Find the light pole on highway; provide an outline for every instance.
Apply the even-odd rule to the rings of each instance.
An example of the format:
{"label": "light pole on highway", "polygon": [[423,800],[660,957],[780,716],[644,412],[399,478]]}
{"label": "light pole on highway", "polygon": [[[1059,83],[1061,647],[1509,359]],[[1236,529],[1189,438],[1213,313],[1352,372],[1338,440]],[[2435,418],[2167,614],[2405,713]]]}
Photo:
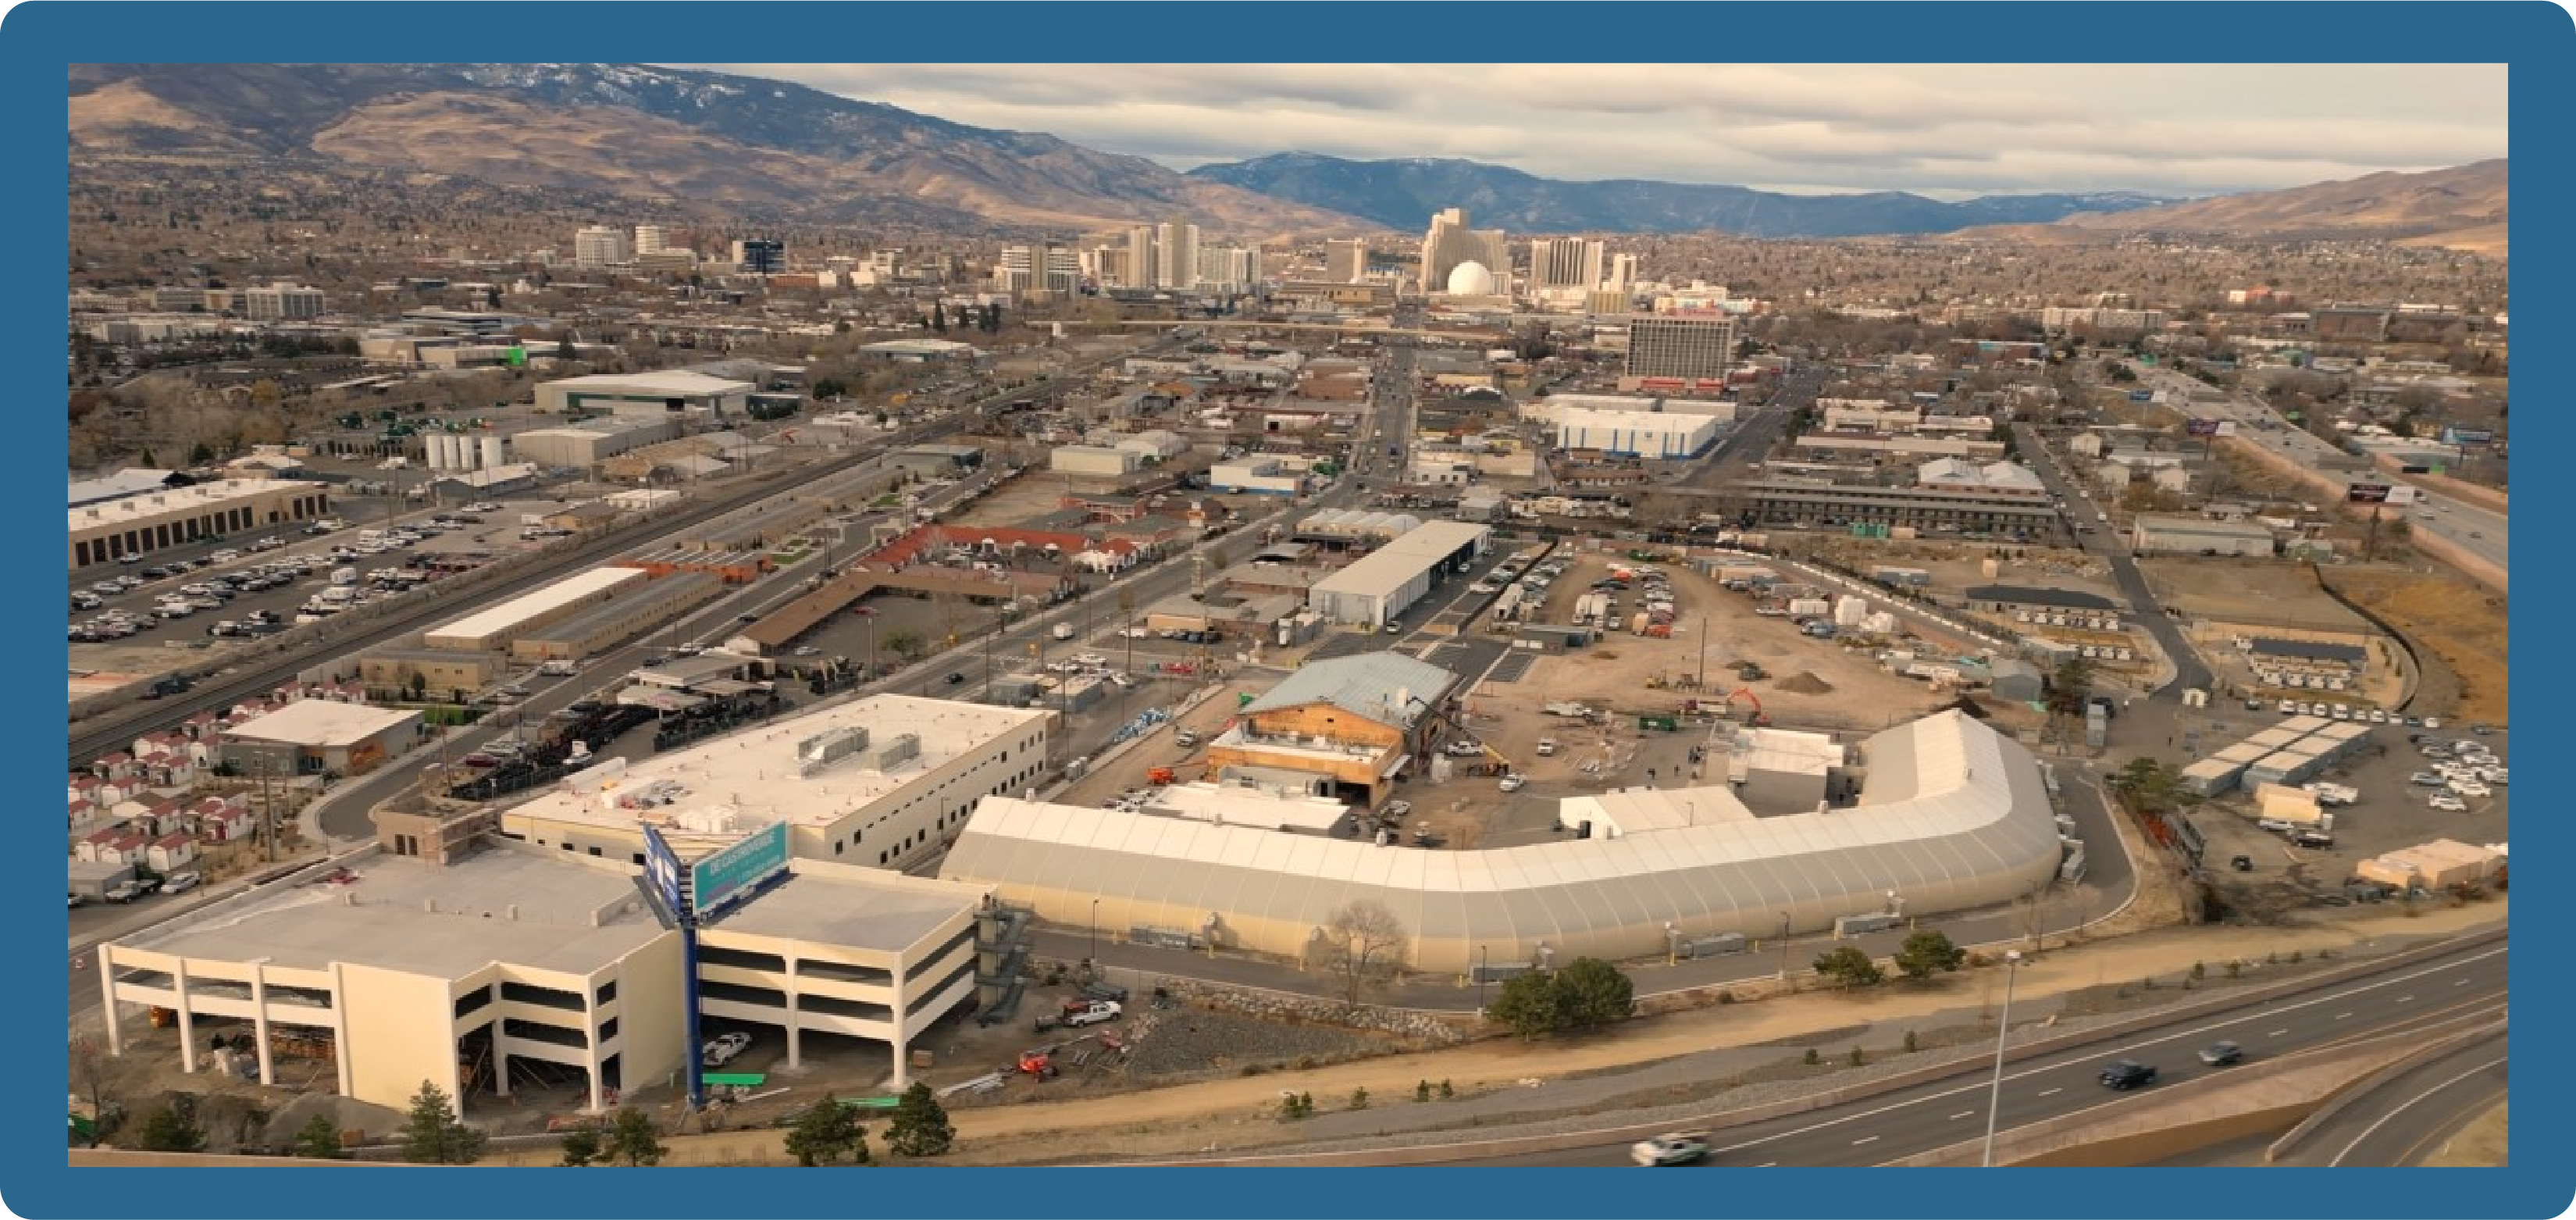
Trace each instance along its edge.
{"label": "light pole on highway", "polygon": [[1994,1148],[2006,1044],[2009,1031],[2009,1016],[2014,983],[2022,956],[2019,951],[2007,951],[2004,957],[2007,973],[2006,991],[1999,1021],[1994,1064],[1990,1089],[1988,1120],[1983,1145],[1982,1167],[1992,1167],[1994,1163]]}

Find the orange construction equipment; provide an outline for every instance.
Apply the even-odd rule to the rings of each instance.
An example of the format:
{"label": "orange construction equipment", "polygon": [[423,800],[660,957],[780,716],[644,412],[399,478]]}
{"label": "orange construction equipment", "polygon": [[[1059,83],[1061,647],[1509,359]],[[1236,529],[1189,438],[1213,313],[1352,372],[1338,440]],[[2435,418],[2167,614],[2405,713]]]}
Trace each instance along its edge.
{"label": "orange construction equipment", "polygon": [[1059,1071],[1052,1065],[1050,1053],[1043,1050],[1030,1050],[1021,1052],[1017,1062],[1017,1071],[1031,1075],[1041,1080],[1054,1079]]}
{"label": "orange construction equipment", "polygon": [[1151,784],[1159,786],[1173,784],[1177,782],[1176,770],[1171,767],[1153,767],[1147,771],[1147,781]]}
{"label": "orange construction equipment", "polygon": [[1758,727],[1767,726],[1771,723],[1763,710],[1759,698],[1748,687],[1738,689],[1722,697],[1724,702],[1730,705],[1740,696],[1750,703],[1752,711],[1745,723]]}

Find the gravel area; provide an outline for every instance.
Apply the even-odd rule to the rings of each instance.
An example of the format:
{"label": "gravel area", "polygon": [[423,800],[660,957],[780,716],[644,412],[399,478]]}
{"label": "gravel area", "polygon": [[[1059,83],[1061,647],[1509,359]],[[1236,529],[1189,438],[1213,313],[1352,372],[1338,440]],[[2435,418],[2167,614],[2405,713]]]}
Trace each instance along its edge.
{"label": "gravel area", "polygon": [[1256,1066],[1265,1070],[1299,1067],[1301,1059],[1325,1064],[1388,1051],[1389,1041],[1330,1026],[1289,1024],[1202,1009],[1184,1008],[1156,1013],[1154,1025],[1135,1048],[1126,1070],[1132,1076],[1158,1076],[1215,1071],[1231,1074]]}

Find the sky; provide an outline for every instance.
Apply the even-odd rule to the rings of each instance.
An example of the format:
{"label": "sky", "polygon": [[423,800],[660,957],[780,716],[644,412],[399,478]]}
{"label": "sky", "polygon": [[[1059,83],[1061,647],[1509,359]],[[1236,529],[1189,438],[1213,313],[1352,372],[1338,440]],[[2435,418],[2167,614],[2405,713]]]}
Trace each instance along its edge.
{"label": "sky", "polygon": [[2507,155],[2505,65],[1047,65],[673,65],[785,80],[979,127],[1045,132],[1094,149],[1145,156],[1176,169],[1296,150],[1359,159],[1462,157],[1562,179],[1638,178],[1809,193],[1893,189],[1952,199],[1981,194],[2128,189],[2180,196],[2297,186],[2387,170],[2422,171]]}

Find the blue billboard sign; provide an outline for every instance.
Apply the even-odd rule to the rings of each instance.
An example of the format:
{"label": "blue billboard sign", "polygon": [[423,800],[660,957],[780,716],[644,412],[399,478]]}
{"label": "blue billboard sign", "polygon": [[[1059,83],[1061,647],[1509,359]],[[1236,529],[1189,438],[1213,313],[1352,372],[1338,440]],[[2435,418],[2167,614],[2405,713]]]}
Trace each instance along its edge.
{"label": "blue billboard sign", "polygon": [[689,913],[685,907],[681,882],[683,866],[657,828],[648,824],[643,827],[645,841],[646,877],[652,893],[673,919],[685,919]]}
{"label": "blue billboard sign", "polygon": [[748,894],[751,890],[787,869],[789,853],[787,826],[783,823],[773,823],[690,866],[695,912],[701,919]]}
{"label": "blue billboard sign", "polygon": [[2495,440],[2495,433],[2490,430],[2476,430],[2453,428],[2445,428],[2441,435],[2442,442],[2453,446],[2490,444]]}

